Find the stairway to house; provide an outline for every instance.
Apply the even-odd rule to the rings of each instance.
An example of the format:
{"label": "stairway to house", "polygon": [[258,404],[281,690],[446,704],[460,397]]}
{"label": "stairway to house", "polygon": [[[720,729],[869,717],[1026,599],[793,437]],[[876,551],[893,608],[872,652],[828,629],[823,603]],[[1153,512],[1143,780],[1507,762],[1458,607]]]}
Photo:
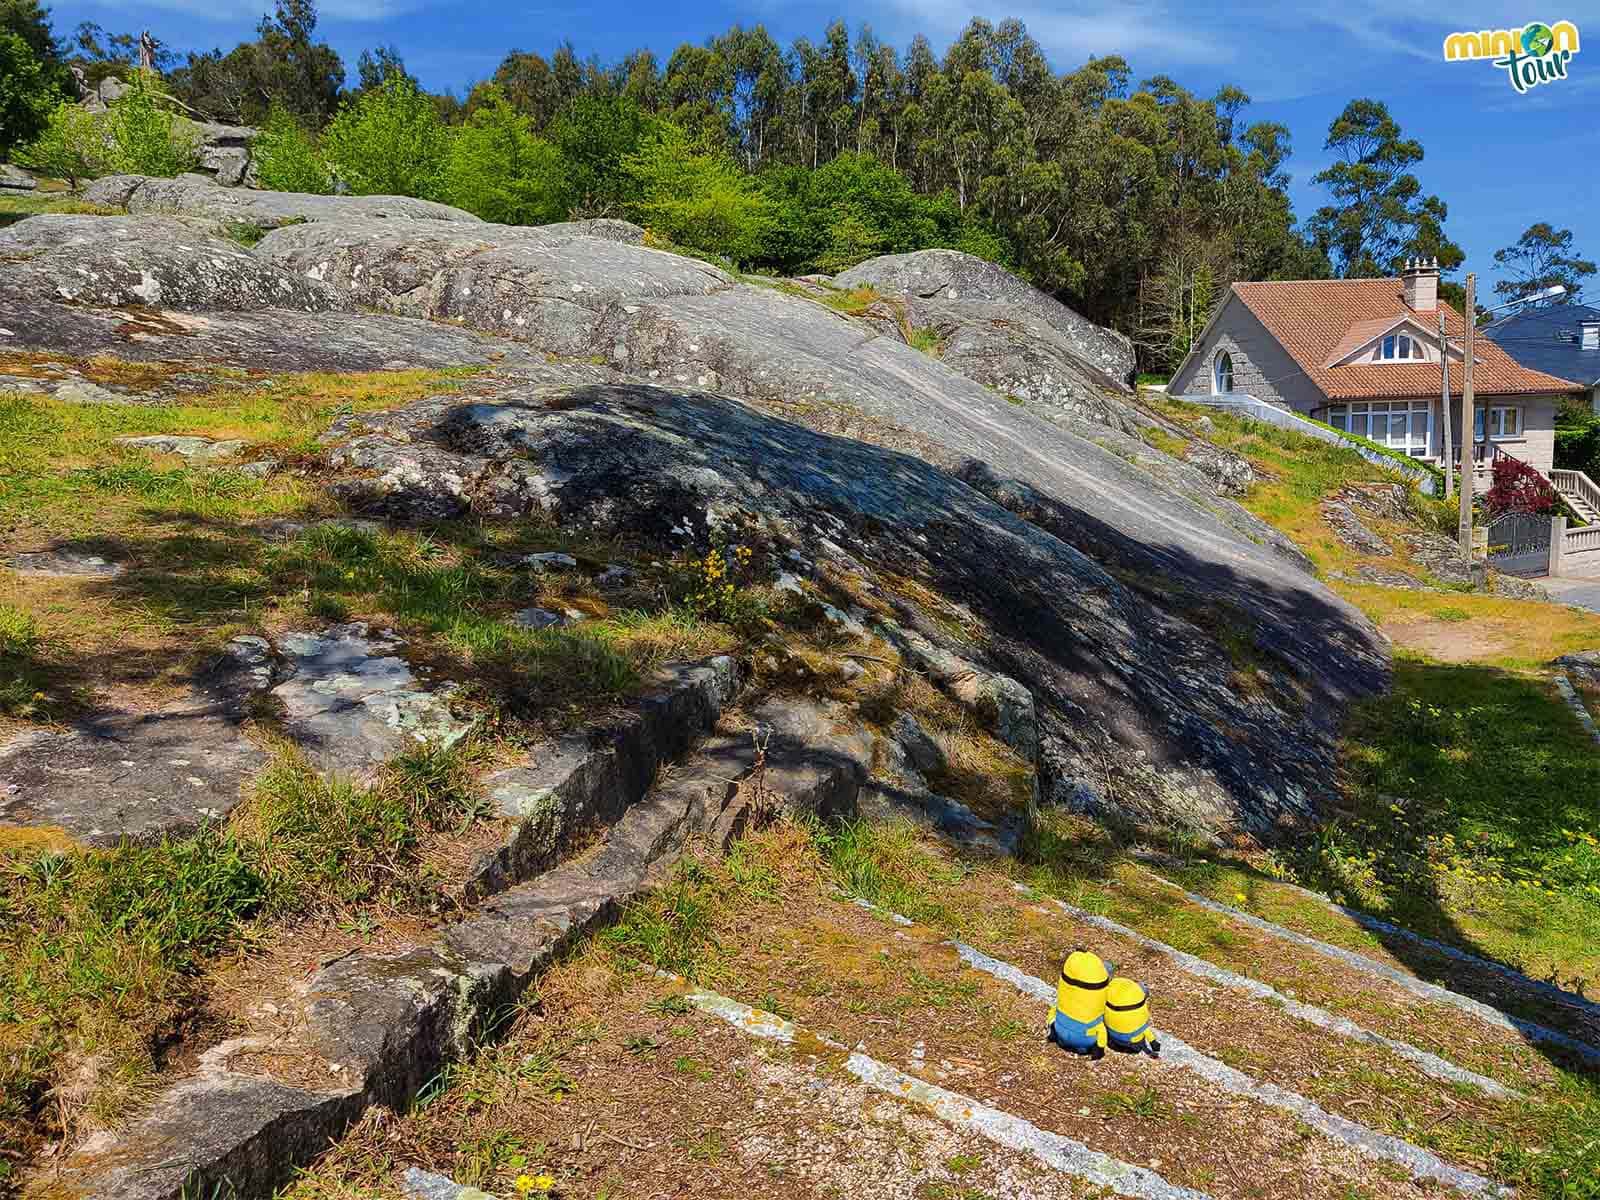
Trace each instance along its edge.
{"label": "stairway to house", "polygon": [[1600,521],[1600,487],[1582,471],[1557,469],[1552,472],[1550,478],[1560,495],[1586,525],[1593,525]]}

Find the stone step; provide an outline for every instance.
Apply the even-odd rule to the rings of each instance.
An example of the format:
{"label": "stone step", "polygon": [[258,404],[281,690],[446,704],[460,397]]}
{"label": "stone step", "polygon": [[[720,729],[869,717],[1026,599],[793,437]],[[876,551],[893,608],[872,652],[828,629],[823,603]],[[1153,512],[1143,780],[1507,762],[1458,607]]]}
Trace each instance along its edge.
{"label": "stone step", "polygon": [[[1365,1155],[1401,1166],[1418,1183],[1443,1183],[1467,1195],[1497,1195],[1510,1193],[1482,1176],[1450,1164],[1429,1151],[1329,1111],[1299,1093],[1272,1083],[1260,1081],[1202,1052],[1165,1029],[1160,1029],[1162,1062],[1194,1072],[1219,1089],[1239,1097],[1289,1113],[1318,1132]],[[1006,961],[993,957],[962,941],[945,942],[971,967],[1005,983],[1043,1004],[1046,1015],[1055,1003],[1056,986]],[[907,929],[917,928],[916,923],[898,914],[888,913],[889,919]]]}
{"label": "stone step", "polygon": [[[1175,948],[1103,916],[1070,906],[1058,899],[1048,896],[1044,901],[1079,923],[1087,924],[1125,938],[1166,957],[1188,973],[1277,1006],[1295,1018],[1345,1038],[1382,1049],[1409,1061],[1426,1075],[1445,1082],[1466,1084],[1500,1100],[1518,1097],[1522,1095],[1491,1078],[1456,1065],[1435,1054],[1364,1027],[1349,1019],[1286,995],[1265,982],[1242,975]],[[1036,895],[1020,883],[1017,887],[1021,894]]]}
{"label": "stone step", "polygon": [[1081,1142],[1040,1127],[1019,1116],[985,1104],[975,1098],[942,1088],[822,1035],[801,1031],[789,1020],[677,979],[689,1004],[752,1037],[792,1045],[808,1041],[816,1049],[833,1052],[828,1062],[875,1090],[909,1104],[921,1106],[949,1124],[970,1131],[995,1144],[1027,1153],[1052,1169],[1110,1190],[1115,1195],[1148,1200],[1210,1200],[1206,1193],[1173,1184],[1155,1172],[1099,1152]]}
{"label": "stone step", "polygon": [[770,699],[757,708],[749,731],[720,731],[621,815],[591,852],[499,893],[467,916],[412,941],[361,950],[323,965],[304,982],[285,981],[284,1004],[266,1004],[247,1016],[245,1031],[205,1051],[194,1074],[171,1083],[124,1128],[95,1136],[53,1168],[53,1185],[69,1195],[116,1195],[123,1200],[175,1200],[194,1194],[232,1193],[243,1200],[270,1195],[296,1167],[322,1151],[372,1104],[401,1109],[445,1066],[493,1035],[499,1019],[549,963],[569,945],[606,922],[660,879],[693,839],[730,837],[732,830],[769,813],[852,813],[872,749],[867,734],[837,734],[843,712],[804,699]]}

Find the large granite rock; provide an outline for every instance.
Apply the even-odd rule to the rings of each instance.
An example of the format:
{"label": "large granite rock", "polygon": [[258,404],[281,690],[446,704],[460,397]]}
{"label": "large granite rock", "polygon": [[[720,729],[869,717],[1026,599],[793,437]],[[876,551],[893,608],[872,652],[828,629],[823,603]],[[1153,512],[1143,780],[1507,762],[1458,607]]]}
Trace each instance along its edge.
{"label": "large granite rock", "polygon": [[[174,377],[170,386],[128,388],[120,384],[105,397],[159,398],[216,385],[213,377],[197,373],[199,368],[212,364],[263,372],[359,372],[491,364],[533,367],[544,361],[528,348],[439,322],[364,313],[263,309],[256,311],[179,311],[184,293],[175,286],[164,289],[164,307],[119,308],[39,303],[26,278],[0,275],[0,348],[55,352],[78,360],[105,355],[119,360],[193,365],[193,378]],[[76,381],[69,399],[81,400],[95,386]],[[41,386],[38,380],[20,381],[30,390],[57,391],[61,385]],[[0,390],[13,386],[0,369]]]}
{"label": "large granite rock", "polygon": [[330,288],[255,257],[235,243],[214,237],[184,222],[166,218],[47,214],[29,218],[0,231],[0,271],[5,295],[32,298],[15,312],[0,310],[1,344],[11,345],[16,336],[15,321],[26,321],[29,308],[52,302],[112,307],[133,305],[154,308],[235,310],[284,309],[318,313],[337,306],[337,296]]}
{"label": "large granite rock", "polygon": [[37,188],[37,183],[32,175],[18,168],[6,163],[0,163],[0,191],[12,191],[23,192],[32,191]]}
{"label": "large granite rock", "polygon": [[185,176],[174,179],[127,175],[106,177],[93,183],[85,190],[85,201],[113,208],[121,208],[131,214],[181,215],[218,225],[234,223],[254,225],[268,230],[291,222],[337,220],[354,216],[373,219],[425,220],[477,223],[479,218],[449,205],[407,197],[383,196],[323,196],[225,187],[203,176]]}
{"label": "large granite rock", "polygon": [[199,159],[198,171],[207,175],[218,185],[225,187],[240,187],[252,178],[251,146],[259,131],[253,127],[201,122],[189,126],[197,138]]}
{"label": "large granite rock", "polygon": [[[884,294],[924,301],[1001,306],[999,311],[1021,328],[1038,319],[1058,332],[1060,348],[1125,387],[1131,380],[1135,364],[1131,339],[1097,325],[993,263],[959,251],[938,249],[876,257],[840,274],[833,282],[841,288],[871,287]],[[961,317],[962,309],[940,305],[926,311]],[[969,311],[974,321],[991,308],[975,307]]]}
{"label": "large granite rock", "polygon": [[404,227],[364,220],[296,226],[274,231],[255,248],[259,258],[340,289],[350,302],[407,315],[454,319],[472,328],[531,342],[550,353],[585,357],[605,350],[606,319],[632,315],[612,308],[640,301],[704,294],[733,286],[732,278],[707,264],[589,232],[589,222],[546,227],[470,226]]}
{"label": "large granite rock", "polygon": [[1179,819],[1201,828],[1271,831],[1278,822],[1303,820],[1330,788],[1336,723],[1325,714],[1384,682],[1384,659],[1370,625],[1292,568],[1279,568],[1280,595],[1258,588],[1256,644],[1270,676],[1261,688],[1240,690],[1205,609],[1219,600],[1132,591],[1116,576],[1035,521],[1023,520],[920,458],[812,431],[712,394],[638,384],[538,387],[506,381],[496,395],[470,401],[441,397],[386,414],[345,418],[332,432],[331,462],[345,473],[339,488],[351,502],[401,519],[470,516],[504,520],[534,513],[590,534],[690,547],[721,537],[757,537],[779,549],[818,554],[868,592],[893,596],[892,576],[911,576],[966,604],[986,632],[982,644],[958,643],[931,621],[914,629],[926,659],[967,663],[953,677],[1009,678],[1019,703],[981,705],[991,723],[1012,712],[1003,731],[1038,761],[1045,797],[1146,819]]}

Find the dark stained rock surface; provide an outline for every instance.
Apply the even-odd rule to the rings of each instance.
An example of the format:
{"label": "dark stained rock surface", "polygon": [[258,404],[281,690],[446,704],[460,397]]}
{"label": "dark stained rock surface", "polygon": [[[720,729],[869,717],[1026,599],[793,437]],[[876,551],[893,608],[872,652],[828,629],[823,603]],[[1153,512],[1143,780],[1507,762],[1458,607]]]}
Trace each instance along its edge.
{"label": "dark stained rock surface", "polygon": [[105,177],[90,184],[83,195],[87,202],[138,214],[165,214],[186,216],[218,225],[233,223],[250,224],[267,230],[289,222],[334,220],[354,216],[378,219],[446,221],[476,223],[480,218],[449,205],[407,197],[383,196],[321,196],[225,187],[203,176],[184,176],[174,179],[128,175]]}
{"label": "dark stained rock surface", "polygon": [[[319,313],[337,306],[337,296],[331,289],[251,255],[239,245],[207,234],[194,226],[169,218],[45,214],[21,221],[0,232],[0,270],[6,282],[0,298],[26,306],[65,303],[112,307],[128,305],[182,309],[257,310],[269,307]],[[0,309],[0,326],[14,332],[0,341],[9,345],[16,335],[10,305]]]}
{"label": "dark stained rock surface", "polygon": [[[950,636],[926,625],[917,631],[930,662],[941,652],[1019,690],[1018,706],[989,701],[990,722],[1026,707],[1034,719],[1005,718],[1012,739],[1040,762],[1044,798],[1150,818],[1176,817],[1206,829],[1238,825],[1265,833],[1280,819],[1303,819],[1329,786],[1337,708],[1383,684],[1385,660],[1370,625],[1297,570],[1240,552],[1238,574],[1183,557],[1174,533],[1142,543],[1034,491],[1016,506],[1035,515],[1027,522],[919,458],[802,428],[716,395],[635,384],[535,388],[508,380],[497,397],[429,400],[376,418],[348,417],[334,431],[348,499],[398,518],[545,513],[569,528],[691,548],[716,536],[753,536],[825,556],[869,592],[884,590],[883,573],[910,575],[966,603],[988,632],[987,645],[938,645]],[[1212,633],[1213,606],[1230,592],[1256,600],[1231,618],[1244,622],[1272,673],[1262,690],[1241,691]],[[1195,588],[1213,571],[1215,587],[1192,595],[1162,570],[1187,572]],[[1140,564],[1134,590],[1123,583],[1118,559]],[[973,671],[951,670],[952,685]]]}
{"label": "dark stained rock surface", "polygon": [[[957,250],[937,249],[877,257],[857,265],[834,279],[835,286],[846,288],[869,286],[886,295],[954,303],[998,303],[1022,327],[1033,317],[1042,320],[1060,334],[1062,348],[1126,387],[1134,369],[1133,343],[1123,335],[1097,325],[994,264]],[[973,309],[974,317],[984,310]]]}
{"label": "dark stained rock surface", "polygon": [[75,839],[91,845],[113,845],[122,840],[151,841],[224,818],[240,800],[242,787],[267,761],[267,755],[242,733],[246,701],[271,683],[271,650],[261,638],[241,638],[232,643],[223,658],[186,696],[152,712],[101,711],[66,730],[27,733],[0,748],[0,825],[59,828]]}

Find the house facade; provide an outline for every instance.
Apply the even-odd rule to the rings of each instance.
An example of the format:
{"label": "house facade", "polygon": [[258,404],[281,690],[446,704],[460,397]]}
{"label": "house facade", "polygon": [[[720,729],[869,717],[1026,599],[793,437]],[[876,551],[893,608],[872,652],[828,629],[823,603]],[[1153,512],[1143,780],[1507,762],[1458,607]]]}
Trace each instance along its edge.
{"label": "house facade", "polygon": [[1589,406],[1600,414],[1600,308],[1578,304],[1564,304],[1524,308],[1484,327],[1483,332],[1511,357],[1523,366],[1564,379],[1585,389]]}
{"label": "house facade", "polygon": [[[1408,266],[1402,278],[1235,283],[1169,385],[1169,395],[1182,396],[1244,394],[1359,435],[1406,455],[1445,466],[1445,413],[1441,398],[1442,356],[1449,359],[1451,445],[1459,456],[1464,319],[1438,297],[1438,266],[1420,262]],[[1561,404],[1580,389],[1570,381],[1523,366],[1488,338],[1475,339],[1474,370],[1475,411],[1474,456],[1484,471],[1495,456],[1509,453],[1548,475],[1553,467],[1555,418]],[[1447,334],[1439,337],[1441,314]]]}

